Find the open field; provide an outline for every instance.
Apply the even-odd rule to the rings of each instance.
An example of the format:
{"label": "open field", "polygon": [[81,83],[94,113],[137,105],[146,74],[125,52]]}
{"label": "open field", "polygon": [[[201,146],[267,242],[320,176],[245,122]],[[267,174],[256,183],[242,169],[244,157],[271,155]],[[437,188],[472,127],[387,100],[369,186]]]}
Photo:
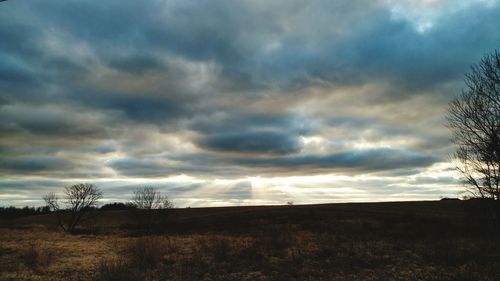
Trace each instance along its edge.
{"label": "open field", "polygon": [[337,204],[293,206],[202,208],[164,210],[153,213],[153,223],[145,225],[144,214],[136,211],[95,211],[78,234],[68,234],[55,229],[55,217],[51,214],[1,221],[0,236],[0,280],[7,280],[500,280],[500,243],[498,227],[493,218],[495,210],[482,201],[461,201]]}

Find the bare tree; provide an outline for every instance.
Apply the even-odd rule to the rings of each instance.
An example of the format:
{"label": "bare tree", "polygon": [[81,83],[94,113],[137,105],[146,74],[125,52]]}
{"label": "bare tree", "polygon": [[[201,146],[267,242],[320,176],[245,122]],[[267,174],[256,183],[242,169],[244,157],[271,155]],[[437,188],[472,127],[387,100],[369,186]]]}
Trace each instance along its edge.
{"label": "bare tree", "polygon": [[87,211],[91,208],[97,206],[98,202],[102,197],[102,192],[95,186],[91,184],[83,183],[81,184],[77,184],[69,187],[65,187],[64,194],[65,194],[64,201],[68,206],[69,212],[69,217],[66,224],[63,223],[59,214],[60,208],[58,197],[53,193],[49,193],[42,198],[51,209],[51,210],[55,211],[58,218],[58,224],[64,231],[73,232],[77,226],[83,219]]}
{"label": "bare tree", "polygon": [[54,212],[56,214],[57,222],[57,226],[61,228],[66,232],[66,228],[63,223],[62,220],[60,212],[59,198],[57,196],[54,192],[50,192],[44,196],[43,199],[45,202],[50,211]]}
{"label": "bare tree", "polygon": [[133,204],[139,209],[151,210],[152,209],[165,209],[172,208],[173,204],[167,196],[161,194],[161,192],[151,187],[143,187],[145,188],[140,188],[134,191],[134,196],[132,200]]}
{"label": "bare tree", "polygon": [[44,196],[43,195],[43,199],[48,207],[49,207],[50,211],[56,211],[60,209],[59,204],[59,200],[55,193],[54,192],[50,192]]}
{"label": "bare tree", "polygon": [[91,184],[84,183],[82,184],[77,184],[69,187],[65,187],[66,202],[70,208],[70,218],[68,226],[68,231],[73,231],[81,220],[86,212],[92,207],[97,206],[98,202],[102,197],[102,192],[95,186]]}
{"label": "bare tree", "polygon": [[[168,209],[173,208],[173,204],[167,196],[161,194],[161,192],[151,187],[143,187],[145,188],[140,188],[134,191],[134,196],[132,202],[139,210],[138,215],[146,215],[146,219],[141,222],[145,224],[144,226],[148,231],[152,231],[153,221],[154,221],[153,217],[155,212],[152,211],[155,209]],[[142,210],[144,212],[139,212]],[[143,217],[140,219],[144,219]]]}
{"label": "bare tree", "polygon": [[471,72],[465,76],[466,89],[450,103],[447,116],[448,126],[454,133],[454,141],[457,146],[457,150],[453,157],[457,160],[457,169],[463,176],[469,187],[468,190],[475,196],[500,200],[500,71],[500,53],[497,51],[484,57],[480,63],[471,67]]}

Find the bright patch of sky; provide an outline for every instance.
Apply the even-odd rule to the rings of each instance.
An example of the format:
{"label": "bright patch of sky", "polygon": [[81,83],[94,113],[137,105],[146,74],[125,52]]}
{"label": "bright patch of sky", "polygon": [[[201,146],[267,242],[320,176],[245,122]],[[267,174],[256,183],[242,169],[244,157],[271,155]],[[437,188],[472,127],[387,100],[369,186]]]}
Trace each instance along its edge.
{"label": "bright patch of sky", "polygon": [[466,10],[472,7],[483,6],[491,8],[498,4],[498,0],[387,0],[387,4],[391,9],[391,13],[394,20],[401,20],[401,19],[410,21],[418,32],[423,33],[431,29],[434,25],[439,24],[440,20],[460,11]]}

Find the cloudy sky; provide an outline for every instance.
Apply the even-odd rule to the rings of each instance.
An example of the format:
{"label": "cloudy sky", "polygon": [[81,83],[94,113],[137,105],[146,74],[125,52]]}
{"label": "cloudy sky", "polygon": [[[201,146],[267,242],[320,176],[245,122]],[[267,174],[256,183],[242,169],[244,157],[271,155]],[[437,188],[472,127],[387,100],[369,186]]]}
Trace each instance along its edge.
{"label": "cloudy sky", "polygon": [[453,148],[445,121],[447,103],[464,87],[463,78],[470,66],[500,46],[500,1],[492,0],[316,0],[153,0],[149,1],[115,0],[100,1],[94,0],[9,0],[0,4],[0,205],[40,205],[43,194],[80,182],[94,183],[102,189],[107,201],[127,201],[136,187],[153,186],[168,194],[178,206],[198,206],[334,202],[438,199],[445,196],[458,197],[463,188],[448,162]]}

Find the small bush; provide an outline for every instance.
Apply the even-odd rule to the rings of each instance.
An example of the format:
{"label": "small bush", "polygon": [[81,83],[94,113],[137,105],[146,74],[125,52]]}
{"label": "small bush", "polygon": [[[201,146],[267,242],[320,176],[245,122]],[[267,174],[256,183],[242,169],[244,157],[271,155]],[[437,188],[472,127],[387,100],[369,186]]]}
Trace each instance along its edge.
{"label": "small bush", "polygon": [[134,280],[158,280],[153,276],[157,277],[164,274],[163,262],[166,264],[166,254],[172,251],[176,248],[172,246],[169,239],[164,237],[147,236],[135,239],[129,242],[121,258],[117,259],[105,259],[100,262],[96,269],[96,280],[109,281],[119,280],[123,281]]}
{"label": "small bush", "polygon": [[229,253],[231,249],[231,245],[230,241],[226,238],[217,236],[214,236],[209,239],[205,240],[202,246],[202,252],[209,255],[213,256],[216,260],[224,260],[228,259]]}
{"label": "small bush", "polygon": [[281,256],[285,255],[289,248],[293,247],[297,244],[296,229],[293,225],[284,225],[282,226],[271,227],[265,231],[257,232],[254,238],[259,241],[258,245],[261,247],[261,251],[273,256]]}
{"label": "small bush", "polygon": [[125,260],[121,259],[116,260],[104,259],[98,264],[96,272],[97,274],[97,280],[102,281],[126,281],[139,280],[136,271],[132,270],[129,264]]}
{"label": "small bush", "polygon": [[157,267],[164,259],[170,248],[168,241],[165,238],[150,236],[146,237],[141,237],[130,243],[127,249],[127,255],[131,263],[139,268],[150,269]]}
{"label": "small bush", "polygon": [[51,264],[53,260],[55,255],[54,251],[50,249],[46,246],[41,244],[35,243],[30,243],[28,247],[23,254],[23,258],[25,265],[32,269],[36,269],[46,267]]}

